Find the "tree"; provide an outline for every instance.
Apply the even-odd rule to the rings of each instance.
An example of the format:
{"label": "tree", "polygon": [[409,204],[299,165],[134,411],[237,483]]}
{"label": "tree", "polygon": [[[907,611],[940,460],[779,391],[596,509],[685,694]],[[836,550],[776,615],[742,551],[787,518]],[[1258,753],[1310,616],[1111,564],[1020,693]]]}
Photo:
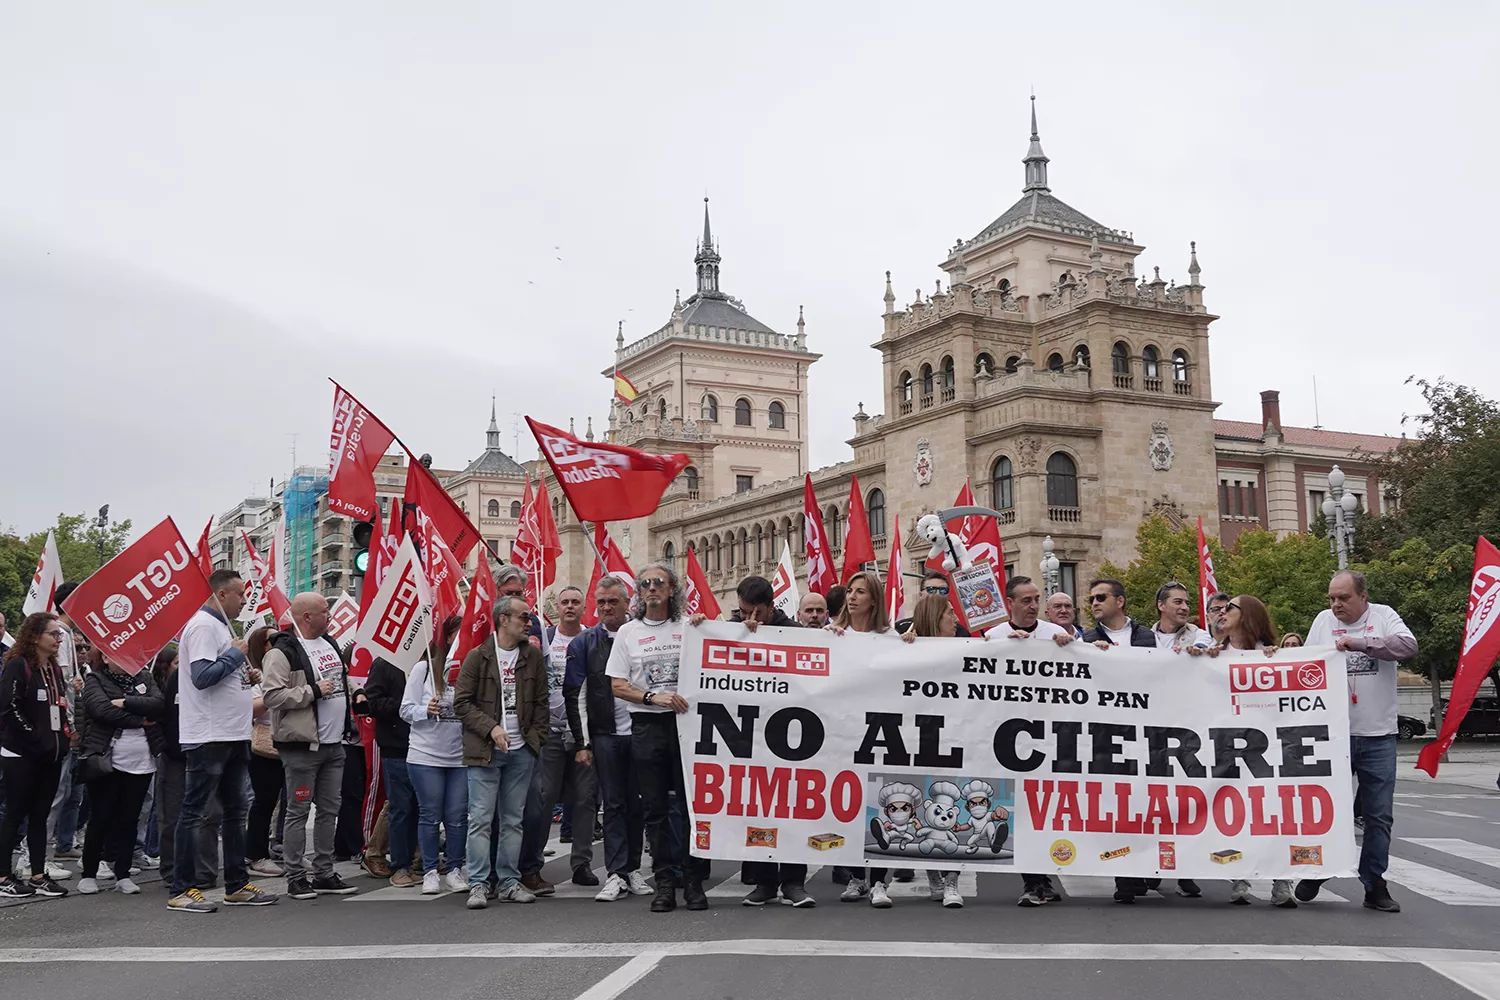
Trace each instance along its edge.
{"label": "tree", "polygon": [[[93,518],[83,514],[69,515],[60,513],[53,530],[65,581],[81,582],[103,565],[99,557],[101,540],[105,562],[124,550],[131,533],[132,523],[129,519],[110,523],[101,529]],[[47,531],[40,531],[22,539],[13,533],[0,535],[0,608],[13,628],[19,625],[23,602],[45,544]]]}
{"label": "tree", "polygon": [[[1119,580],[1126,588],[1127,613],[1143,624],[1154,624],[1158,618],[1155,597],[1158,587],[1169,581],[1182,582],[1196,597],[1199,577],[1196,526],[1176,530],[1162,515],[1153,514],[1141,522],[1137,530],[1137,556],[1128,566],[1121,568],[1107,562],[1100,568],[1100,576]],[[1216,540],[1210,539],[1209,546],[1219,578],[1223,582],[1224,551]]]}

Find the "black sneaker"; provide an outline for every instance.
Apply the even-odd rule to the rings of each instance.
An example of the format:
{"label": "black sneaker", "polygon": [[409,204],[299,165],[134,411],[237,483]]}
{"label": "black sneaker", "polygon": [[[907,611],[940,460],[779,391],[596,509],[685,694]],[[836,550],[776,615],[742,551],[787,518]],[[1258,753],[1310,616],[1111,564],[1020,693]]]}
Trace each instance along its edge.
{"label": "black sneaker", "polygon": [[68,890],[49,877],[44,876],[39,880],[34,878],[29,881],[29,886],[36,894],[52,898],[63,897],[68,894]]}
{"label": "black sneaker", "polygon": [[1193,879],[1180,879],[1178,882],[1177,895],[1189,898],[1200,898],[1202,894],[1201,888]]}
{"label": "black sneaker", "polygon": [[571,832],[560,834],[559,839],[559,843],[564,844],[571,844],[573,840]]}
{"label": "black sneaker", "polygon": [[1384,879],[1376,879],[1371,887],[1366,890],[1364,901],[1365,907],[1388,913],[1399,913],[1401,909],[1399,904],[1390,895]]}
{"label": "black sneaker", "polygon": [[1037,886],[1037,890],[1045,902],[1060,902],[1063,898],[1060,892],[1054,887],[1049,878],[1044,878],[1041,883]]}
{"label": "black sneaker", "polygon": [[579,866],[573,871],[572,882],[575,884],[587,886],[599,886],[600,880],[588,866]]}
{"label": "black sneaker", "polygon": [[778,897],[778,886],[771,884],[757,884],[742,900],[742,904],[748,906],[762,906],[776,901]]}
{"label": "black sneaker", "polygon": [[34,889],[24,880],[12,874],[0,886],[0,896],[11,898],[26,898],[35,894]]}
{"label": "black sneaker", "polygon": [[288,877],[286,895],[295,900],[304,900],[316,898],[317,893],[307,875],[299,873]]}
{"label": "black sneaker", "polygon": [[670,882],[658,886],[650,908],[652,913],[664,913],[673,911],[676,907],[676,891],[674,886]]}
{"label": "black sneaker", "polygon": [[915,871],[910,869],[895,869],[893,874],[894,876],[894,881],[902,883],[909,883],[914,881],[915,877]]}
{"label": "black sneaker", "polygon": [[803,885],[799,884],[784,884],[781,889],[782,900],[784,904],[797,908],[811,907],[816,905],[816,900],[807,893]]}
{"label": "black sneaker", "polygon": [[1136,901],[1136,894],[1128,888],[1117,889],[1114,893],[1113,898],[1116,903],[1127,904],[1134,904]]}
{"label": "black sneaker", "polygon": [[691,880],[686,882],[683,892],[684,902],[687,909],[691,911],[699,911],[708,909],[709,903],[701,881]]}
{"label": "black sneaker", "polygon": [[311,882],[311,887],[316,894],[349,895],[359,892],[357,887],[346,884],[336,872],[331,872],[325,875],[314,877]]}
{"label": "black sneaker", "polygon": [[1319,879],[1303,879],[1298,882],[1294,891],[1295,898],[1300,902],[1309,902],[1316,898],[1322,885],[1327,880]]}

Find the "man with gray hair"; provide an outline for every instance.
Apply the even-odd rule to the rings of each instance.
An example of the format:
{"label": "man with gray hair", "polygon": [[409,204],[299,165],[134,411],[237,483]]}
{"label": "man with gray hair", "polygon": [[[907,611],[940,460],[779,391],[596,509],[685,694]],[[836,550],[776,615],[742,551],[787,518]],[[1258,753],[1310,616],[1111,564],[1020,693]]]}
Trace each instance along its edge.
{"label": "man with gray hair", "polygon": [[656,891],[650,910],[658,914],[676,909],[676,889],[681,886],[687,910],[707,910],[709,901],[702,885],[710,870],[710,861],[690,855],[686,806],[686,791],[679,750],[677,716],[688,711],[688,701],[677,692],[679,662],[684,628],[682,591],[674,569],[656,562],[642,569],[637,580],[635,617],[620,628],[606,667],[614,696],[630,703],[632,726],[631,751],[642,802],[646,832],[650,840]]}
{"label": "man with gray hair", "polygon": [[[1345,570],[1334,575],[1328,589],[1330,607],[1319,614],[1307,635],[1307,646],[1333,646],[1346,653],[1351,764],[1358,781],[1357,799],[1364,819],[1364,833],[1358,874],[1365,888],[1364,906],[1384,912],[1400,912],[1400,906],[1390,895],[1383,876],[1388,866],[1396,776],[1397,690],[1397,664],[1416,655],[1419,644],[1394,608],[1369,602],[1363,573]],[[1306,879],[1296,885],[1295,899],[1306,903],[1316,897],[1324,879]]]}

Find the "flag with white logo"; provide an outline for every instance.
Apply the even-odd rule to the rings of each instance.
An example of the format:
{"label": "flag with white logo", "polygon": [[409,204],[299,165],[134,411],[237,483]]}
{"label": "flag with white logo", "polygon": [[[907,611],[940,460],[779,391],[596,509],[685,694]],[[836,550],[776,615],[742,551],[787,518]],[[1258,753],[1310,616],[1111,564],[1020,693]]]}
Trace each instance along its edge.
{"label": "flag with white logo", "polygon": [[37,567],[23,603],[22,611],[23,616],[35,613],[50,613],[54,611],[54,598],[57,588],[64,582],[53,529],[49,529]]}
{"label": "flag with white logo", "polygon": [[359,605],[346,591],[342,591],[329,610],[329,619],[326,631],[328,635],[335,638],[347,632],[351,632],[357,625],[359,613]]}
{"label": "flag with white logo", "polygon": [[426,656],[433,634],[433,594],[411,536],[407,534],[356,632],[356,642],[377,658],[384,658],[407,673]]}
{"label": "flag with white logo", "polygon": [[806,555],[808,586],[809,591],[825,596],[837,582],[827,533],[813,488],[810,475],[806,475],[804,483],[804,539]]}
{"label": "flag with white logo", "polygon": [[1211,595],[1218,592],[1218,588],[1211,553],[1208,547],[1203,526],[1203,519],[1199,515],[1197,523],[1197,542],[1200,565],[1200,627],[1208,629],[1207,612],[1208,602]]}
{"label": "flag with white logo", "polygon": [[885,587],[885,600],[888,616],[892,623],[899,619],[905,602],[904,585],[902,576],[903,562],[899,530],[899,522],[894,526],[891,546],[889,567]]}
{"label": "flag with white logo", "polygon": [[687,552],[686,569],[684,576],[684,594],[689,614],[701,614],[710,619],[718,619],[722,613],[697,556],[695,548],[689,547]]}
{"label": "flag with white logo", "polygon": [[796,579],[791,551],[788,543],[784,542],[783,551],[772,581],[774,606],[789,617],[795,619],[799,609],[801,598]]}

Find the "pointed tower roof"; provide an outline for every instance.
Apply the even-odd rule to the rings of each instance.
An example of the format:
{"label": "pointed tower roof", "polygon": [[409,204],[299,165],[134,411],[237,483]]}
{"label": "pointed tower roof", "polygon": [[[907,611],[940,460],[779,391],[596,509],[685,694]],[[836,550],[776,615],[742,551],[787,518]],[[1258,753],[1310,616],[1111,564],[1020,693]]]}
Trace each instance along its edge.
{"label": "pointed tower roof", "polygon": [[492,393],[492,407],[491,418],[486,434],[486,447],[484,452],[464,469],[460,475],[471,475],[524,474],[524,469],[500,449],[500,430],[498,425],[496,397]]}

